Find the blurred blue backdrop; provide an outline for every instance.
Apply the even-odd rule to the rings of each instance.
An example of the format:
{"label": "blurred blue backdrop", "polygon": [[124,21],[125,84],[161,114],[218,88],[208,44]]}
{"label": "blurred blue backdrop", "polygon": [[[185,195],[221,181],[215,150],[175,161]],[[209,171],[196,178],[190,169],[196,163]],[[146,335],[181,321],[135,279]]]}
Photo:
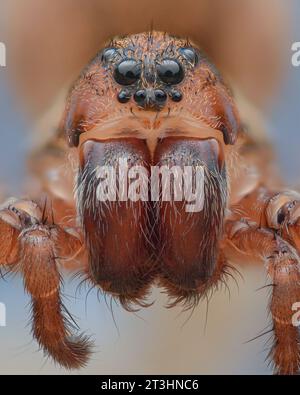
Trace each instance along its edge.
{"label": "blurred blue backdrop", "polygon": [[[267,292],[258,294],[253,291],[263,285],[265,280],[262,270],[241,269],[246,281],[240,281],[240,292],[238,293],[233,283],[229,285],[233,289],[230,303],[223,293],[218,293],[211,303],[208,325],[205,334],[204,327],[206,306],[199,306],[190,321],[182,328],[184,322],[187,316],[176,318],[180,310],[170,311],[162,308],[162,302],[140,314],[143,319],[115,308],[118,331],[103,298],[98,302],[95,293],[91,293],[87,303],[89,311],[85,312],[85,292],[74,299],[76,284],[67,284],[66,293],[72,296],[66,301],[70,309],[79,319],[80,326],[91,334],[95,333],[97,347],[91,363],[82,373],[248,373],[270,373],[269,368],[265,365],[264,338],[248,344],[243,343],[265,328],[267,321],[266,308],[268,303]],[[36,352],[37,346],[32,340],[26,325],[29,309],[28,305],[29,299],[24,294],[20,278],[0,282],[0,301],[7,305],[7,328],[0,328],[0,373],[67,373],[49,362],[45,364],[41,353]],[[30,123],[22,113],[8,84],[7,70],[0,68],[0,191],[3,184],[13,194],[19,193],[26,173],[25,159],[29,149]],[[293,68],[288,58],[289,72],[279,97],[275,98],[271,112],[268,116],[270,131],[278,156],[282,172],[287,181],[292,184],[300,183],[300,68]],[[300,1],[294,0],[294,32],[292,41],[300,41]],[[153,297],[157,297],[159,292],[155,291]]]}

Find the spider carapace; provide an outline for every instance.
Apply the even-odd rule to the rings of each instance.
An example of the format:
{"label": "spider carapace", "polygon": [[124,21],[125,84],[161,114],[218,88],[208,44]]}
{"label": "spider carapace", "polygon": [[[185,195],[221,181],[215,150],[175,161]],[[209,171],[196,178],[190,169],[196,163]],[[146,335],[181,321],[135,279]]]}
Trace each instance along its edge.
{"label": "spider carapace", "polygon": [[[0,263],[3,268],[22,273],[25,288],[32,298],[32,333],[47,355],[66,368],[79,368],[85,365],[91,352],[90,340],[84,336],[74,336],[60,297],[62,267],[81,273],[86,281],[117,298],[124,307],[130,310],[135,305],[146,306],[149,288],[154,283],[163,288],[170,297],[170,305],[183,304],[185,308],[192,307],[212,289],[222,283],[237,263],[257,260],[264,264],[273,286],[270,307],[273,321],[274,343],[269,356],[278,374],[298,373],[300,362],[299,330],[292,324],[293,304],[300,301],[299,270],[300,226],[300,197],[298,193],[272,185],[262,148],[256,148],[240,120],[232,93],[216,69],[196,46],[189,41],[158,32],[151,32],[113,39],[85,68],[70,91],[62,121],[55,138],[35,157],[43,191],[47,196],[46,200],[36,193],[28,199],[10,199],[2,205],[0,213]],[[186,210],[187,201],[173,199],[169,201],[162,199],[163,182],[159,184],[159,199],[121,199],[119,194],[106,201],[99,199],[99,189],[102,181],[101,168],[120,170],[120,160],[126,160],[128,170],[143,168],[143,176],[149,175],[153,167],[202,169],[202,205],[200,210],[193,212]],[[120,173],[113,180],[120,184]]]}

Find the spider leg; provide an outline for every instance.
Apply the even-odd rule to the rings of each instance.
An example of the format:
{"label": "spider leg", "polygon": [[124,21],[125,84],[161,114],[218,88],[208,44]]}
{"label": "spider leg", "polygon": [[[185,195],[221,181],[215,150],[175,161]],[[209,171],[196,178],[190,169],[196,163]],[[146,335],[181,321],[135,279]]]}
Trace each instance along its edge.
{"label": "spider leg", "polygon": [[256,259],[264,263],[272,282],[272,296],[270,306],[273,320],[274,344],[269,356],[274,363],[276,374],[300,374],[300,330],[293,321],[294,311],[293,306],[300,301],[300,264],[299,249],[292,239],[284,239],[284,234],[281,230],[281,210],[288,205],[289,200],[295,200],[295,194],[285,192],[273,193],[262,188],[244,198],[238,209],[233,207],[233,213],[225,225],[226,237],[223,251],[230,260],[236,253],[239,258],[243,257],[248,261]]}
{"label": "spider leg", "polygon": [[273,191],[263,186],[260,186],[242,199],[237,205],[231,207],[232,213],[229,219],[236,219],[245,218],[255,222],[261,226],[272,229],[285,240],[289,242],[300,254],[300,193],[290,190],[277,190]]}
{"label": "spider leg", "polygon": [[32,308],[32,332],[35,338],[46,354],[52,357],[54,361],[67,368],[78,368],[86,365],[90,352],[90,343],[87,337],[81,335],[77,336],[72,335],[75,326],[72,318],[63,306],[60,294],[62,280],[59,268],[61,260],[70,258],[81,249],[81,242],[75,235],[55,224],[48,224],[41,209],[36,203],[29,201],[10,201],[0,212],[0,264],[10,265],[11,270],[20,272],[23,277],[24,287],[31,296]]}

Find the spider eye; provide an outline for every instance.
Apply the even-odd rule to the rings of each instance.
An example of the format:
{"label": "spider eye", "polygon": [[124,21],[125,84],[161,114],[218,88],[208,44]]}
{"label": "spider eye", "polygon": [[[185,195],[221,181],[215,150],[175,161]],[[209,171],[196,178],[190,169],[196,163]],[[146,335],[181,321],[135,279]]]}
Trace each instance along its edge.
{"label": "spider eye", "polygon": [[114,77],[117,83],[121,85],[125,85],[125,86],[134,84],[140,77],[141,73],[141,64],[136,61],[132,59],[126,59],[119,63],[115,70],[114,75]]}
{"label": "spider eye", "polygon": [[101,60],[105,63],[109,62],[110,61],[115,57],[117,52],[115,48],[105,48],[102,53]]}
{"label": "spider eye", "polygon": [[198,62],[198,56],[196,52],[193,48],[189,47],[183,47],[185,48],[180,48],[179,51],[180,53],[186,60],[194,65],[196,65]]}
{"label": "spider eye", "polygon": [[183,80],[184,76],[184,72],[182,67],[178,61],[171,59],[164,59],[162,62],[157,65],[157,72],[160,79],[165,83],[169,85],[174,85],[179,83]]}

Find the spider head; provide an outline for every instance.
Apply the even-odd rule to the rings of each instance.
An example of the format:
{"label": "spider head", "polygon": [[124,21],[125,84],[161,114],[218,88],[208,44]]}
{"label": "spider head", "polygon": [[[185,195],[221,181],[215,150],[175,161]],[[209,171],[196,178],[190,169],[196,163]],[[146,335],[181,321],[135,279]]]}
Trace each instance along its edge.
{"label": "spider head", "polygon": [[[70,94],[66,111],[65,126],[66,135],[70,146],[78,147],[79,157],[76,196],[79,214],[89,255],[90,277],[105,290],[119,296],[120,300],[141,300],[154,277],[159,277],[173,296],[189,295],[202,289],[204,284],[214,273],[218,256],[218,247],[223,228],[223,221],[227,198],[226,153],[235,142],[239,126],[237,112],[229,91],[214,67],[197,48],[185,40],[157,32],[152,32],[114,39],[83,71]],[[180,201],[174,195],[176,187],[171,187],[170,200],[161,199],[165,187],[163,180],[157,187],[158,199],[153,199],[152,168],[180,170],[170,178],[179,180],[178,191],[183,185],[191,192],[198,181],[197,196],[204,203],[199,205],[199,212],[186,212],[187,195]],[[104,168],[113,174],[105,189],[118,189],[117,194],[112,193],[105,202],[98,198],[103,184]],[[188,168],[192,177],[189,181],[176,175]],[[128,198],[131,188],[141,197]],[[124,170],[126,182],[120,187],[120,180]],[[143,171],[137,176],[129,177],[141,167]],[[125,159],[127,169],[120,168]],[[200,168],[202,176],[195,175]],[[123,201],[124,189],[127,195]]]}
{"label": "spider head", "polygon": [[[81,74],[70,94],[65,119],[65,129],[70,146],[78,146],[81,133],[97,128],[100,134],[105,135],[105,131],[114,123],[114,130],[119,132],[124,131],[124,120],[128,120],[126,129],[148,129],[157,130],[163,125],[166,129],[171,128],[165,120],[178,119],[189,121],[196,121],[216,131],[220,141],[222,135],[224,144],[234,144],[238,133],[239,123],[238,115],[229,90],[216,69],[199,49],[188,41],[158,32],[138,34],[112,40],[88,65]],[[185,125],[180,129],[187,129]],[[135,116],[135,122],[131,122]]]}

